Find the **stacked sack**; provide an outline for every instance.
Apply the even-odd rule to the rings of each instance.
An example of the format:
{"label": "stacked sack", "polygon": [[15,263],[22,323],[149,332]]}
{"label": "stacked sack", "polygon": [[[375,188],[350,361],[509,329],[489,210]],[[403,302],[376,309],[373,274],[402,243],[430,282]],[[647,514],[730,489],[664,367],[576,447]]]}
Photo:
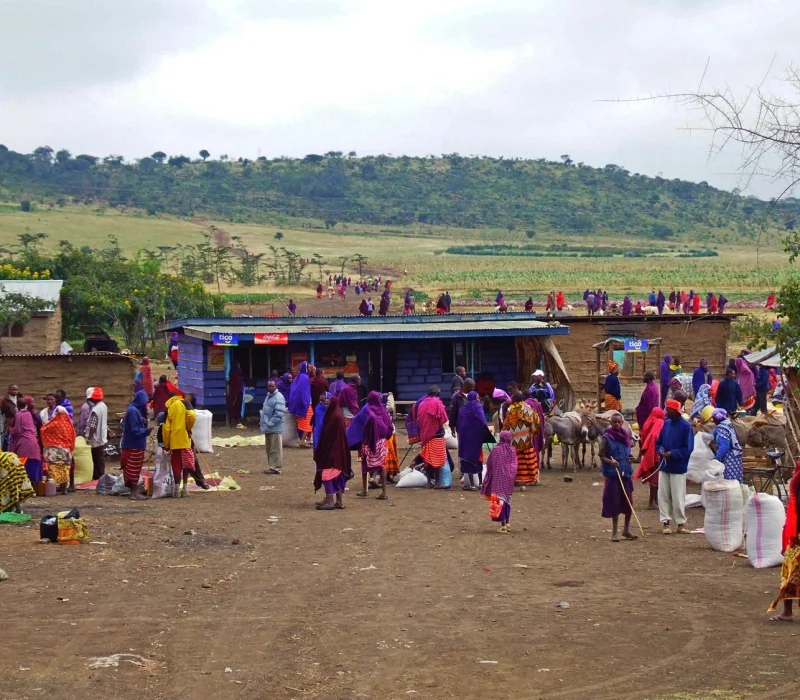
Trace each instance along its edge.
{"label": "stacked sack", "polygon": [[744,507],[742,489],[738,481],[728,480],[704,481],[702,488],[702,499],[705,509],[704,530],[709,545],[715,550],[725,552],[733,552],[739,549],[743,545]]}
{"label": "stacked sack", "polygon": [[775,496],[763,493],[755,493],[749,499],[744,509],[744,517],[746,528],[746,548],[748,560],[754,568],[765,568],[778,566],[783,563],[782,546],[782,533],[786,517],[786,512],[782,501]]}

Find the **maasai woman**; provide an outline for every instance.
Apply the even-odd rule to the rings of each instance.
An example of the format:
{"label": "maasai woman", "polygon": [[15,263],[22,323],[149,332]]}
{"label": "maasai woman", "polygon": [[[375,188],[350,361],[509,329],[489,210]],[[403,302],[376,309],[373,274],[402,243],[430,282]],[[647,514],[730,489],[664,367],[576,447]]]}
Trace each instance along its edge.
{"label": "maasai woman", "polygon": [[346,427],[348,427],[353,419],[359,412],[359,406],[357,384],[355,379],[351,378],[344,388],[338,393],[339,402],[343,412]]}
{"label": "maasai woman", "polygon": [[241,416],[243,403],[244,387],[245,385],[242,370],[239,362],[234,362],[233,366],[230,371],[229,378],[228,401],[228,411],[230,420],[239,426],[241,423]]}
{"label": "maasai woman", "polygon": [[712,292],[709,298],[707,306],[707,314],[714,314],[718,313],[719,308],[717,299],[716,295]]}
{"label": "maasai woman", "polygon": [[674,377],[677,375],[682,374],[682,369],[680,359],[677,355],[671,358],[669,365],[670,378]]}
{"label": "maasai woman", "polygon": [[713,432],[715,442],[717,446],[716,459],[726,465],[722,477],[727,480],[735,480],[742,483],[744,479],[743,470],[743,452],[732,423],[724,409],[716,409],[711,416],[716,426]]}
{"label": "maasai woman", "polygon": [[360,451],[362,471],[362,491],[356,494],[359,498],[367,498],[367,483],[370,475],[380,474],[381,493],[377,498],[381,500],[387,500],[385,463],[387,455],[387,440],[394,432],[392,420],[382,403],[380,392],[372,391],[368,395],[365,405],[358,413],[347,428],[347,441],[350,448],[360,446]]}
{"label": "maasai woman", "polygon": [[291,414],[295,416],[297,423],[297,429],[301,447],[311,447],[310,442],[311,427],[310,422],[312,413],[310,379],[308,373],[308,364],[305,360],[300,366],[298,375],[293,381],[290,389],[287,407]]}
{"label": "maasai woman", "polygon": [[296,316],[297,306],[293,299],[290,298],[287,308],[291,316]]}
{"label": "maasai woman", "polygon": [[532,312],[533,310],[533,301],[531,296],[529,296],[528,300],[526,300],[524,307],[525,312]]}
{"label": "maasai woman", "polygon": [[611,542],[619,542],[618,523],[619,515],[624,514],[624,524],[621,536],[628,540],[634,540],[639,538],[630,532],[630,522],[632,514],[633,486],[633,473],[630,461],[631,443],[630,437],[623,427],[623,416],[618,412],[611,417],[611,424],[602,437],[599,451],[605,483],[602,501],[602,517],[612,519]]}
{"label": "maasai woman", "polygon": [[721,315],[724,311],[724,308],[728,301],[726,297],[723,296],[725,295],[720,294],[719,299],[718,306],[718,310]]}
{"label": "maasai woman", "polygon": [[656,306],[658,310],[658,314],[662,316],[666,303],[666,299],[664,294],[662,290],[659,290],[657,295],[656,302]]}
{"label": "maasai woman", "polygon": [[745,359],[742,357],[737,357],[735,361],[736,371],[736,378],[742,391],[743,407],[747,412],[754,406],[756,397],[755,380],[753,373]]}
{"label": "maasai woman", "polygon": [[699,295],[695,295],[692,300],[692,313],[696,315],[700,313],[701,300]]}
{"label": "maasai woman", "polygon": [[397,446],[396,433],[394,432],[386,441],[387,449],[387,453],[384,465],[386,476],[386,481],[389,483],[395,483],[395,478],[399,473],[399,458]]}
{"label": "maasai woman", "polygon": [[25,469],[21,463],[18,456],[12,452],[1,452],[0,457],[0,512],[11,511],[21,513],[21,504],[26,500],[34,495],[33,487]]}
{"label": "maasai woman", "polygon": [[798,525],[800,521],[800,468],[796,463],[794,475],[788,485],[789,500],[783,534],[783,548],[784,558],[781,576],[781,586],[778,596],[769,607],[769,612],[775,611],[779,602],[783,601],[783,611],[777,615],[770,618],[771,621],[793,621],[793,600],[800,600],[800,529]]}
{"label": "maasai woman", "polygon": [[607,364],[608,372],[605,380],[604,389],[605,394],[604,403],[606,410],[622,411],[620,380],[618,376],[619,366],[615,361],[609,360]]}
{"label": "maasai woman", "polygon": [[635,410],[636,418],[640,431],[650,416],[653,409],[659,405],[659,390],[655,383],[655,378],[653,372],[647,371],[643,376],[645,387],[641,396],[640,401]]}
{"label": "maasai woman", "polygon": [[517,471],[516,482],[523,487],[527,485],[537,485],[539,481],[539,473],[538,456],[533,445],[533,437],[540,430],[538,418],[531,407],[524,403],[523,396],[519,391],[512,396],[512,402],[505,416],[502,429],[511,431],[513,436],[512,443],[517,454]]}
{"label": "maasai woman", "polygon": [[148,356],[143,356],[140,367],[142,388],[150,398],[152,396],[154,388],[152,369],[149,358]]}
{"label": "maasai woman", "polygon": [[665,415],[664,410],[657,406],[652,409],[649,417],[644,423],[640,431],[640,438],[641,460],[633,479],[640,479],[649,485],[649,497],[648,510],[656,510],[658,495],[658,468],[659,462],[656,452],[656,442],[663,426]]}
{"label": "maasai woman", "polygon": [[622,309],[622,315],[627,316],[631,315],[633,309],[633,305],[631,300],[629,296],[625,296],[623,300]]}
{"label": "maasai woman", "polygon": [[498,444],[493,448],[488,457],[486,475],[481,488],[482,495],[491,500],[490,517],[497,522],[501,522],[497,532],[504,534],[511,531],[510,522],[511,504],[517,469],[517,452],[511,444],[513,434],[509,431],[505,430],[498,435]]}
{"label": "maasai woman", "polygon": [[351,456],[346,437],[344,418],[337,397],[330,397],[322,423],[322,429],[315,445],[313,456],[316,466],[314,482],[315,491],[321,487],[325,487],[325,498],[316,504],[317,510],[331,510],[344,508],[342,498],[347,480],[352,478]]}
{"label": "maasai woman", "polygon": [[410,290],[407,290],[404,297],[404,315],[409,315],[411,312],[411,299]]}
{"label": "maasai woman", "polygon": [[317,284],[316,293],[318,299],[321,299],[324,291],[323,287],[321,283]]}
{"label": "maasai woman", "polygon": [[428,391],[428,395],[417,404],[416,419],[419,428],[420,456],[425,465],[425,469],[429,482],[429,487],[438,488],[448,488],[446,479],[442,479],[441,469],[447,468],[448,457],[445,439],[444,425],[449,419],[440,398],[440,388],[433,385]]}
{"label": "maasai woman", "polygon": [[710,394],[711,388],[710,384],[702,384],[698,390],[690,414],[690,419],[700,416],[701,413],[704,408],[712,405]]}
{"label": "maasai woman", "polygon": [[358,309],[359,307],[359,312],[361,316],[367,316],[368,314],[368,304],[366,298],[363,298],[360,303]]}
{"label": "maasai woman", "polygon": [[58,486],[62,494],[66,493],[70,475],[70,470],[75,443],[76,435],[73,424],[64,408],[58,405],[50,421],[43,425],[40,432],[43,449],[43,460],[47,468],[48,477],[53,479]]}
{"label": "maasai woman", "polygon": [[563,292],[559,291],[556,298],[557,308],[558,311],[562,311],[565,305],[565,298]]}
{"label": "maasai woman", "polygon": [[458,445],[458,455],[460,462],[460,472],[465,479],[463,486],[464,490],[473,491],[482,483],[482,447],[487,438],[488,428],[483,408],[478,399],[477,391],[472,391],[467,394],[466,403],[459,409],[457,421]]}
{"label": "maasai woman", "polygon": [[20,398],[17,403],[18,408],[11,431],[9,450],[20,457],[25,458],[25,469],[32,484],[38,484],[42,479],[42,457],[37,424],[34,419],[34,415],[28,408],[27,399],[30,398],[33,403],[33,397]]}
{"label": "maasai woman", "polygon": [[380,300],[379,309],[379,315],[386,316],[389,310],[390,306],[390,293],[388,289],[383,292]]}

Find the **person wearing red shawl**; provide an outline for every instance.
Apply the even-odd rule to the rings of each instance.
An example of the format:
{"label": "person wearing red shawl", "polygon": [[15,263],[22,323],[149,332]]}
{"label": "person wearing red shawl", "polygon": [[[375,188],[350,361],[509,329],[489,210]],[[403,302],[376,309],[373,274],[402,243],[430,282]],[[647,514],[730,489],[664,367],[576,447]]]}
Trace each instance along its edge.
{"label": "person wearing red shawl", "polygon": [[419,402],[416,413],[416,421],[419,427],[420,449],[420,456],[424,462],[426,474],[429,480],[429,487],[440,488],[441,479],[439,470],[447,464],[447,450],[445,440],[444,424],[448,421],[448,417],[440,398],[440,390],[438,386],[431,386],[426,397]]}
{"label": "person wearing red shawl", "polygon": [[611,542],[620,542],[618,527],[619,515],[624,515],[624,524],[621,536],[629,541],[639,539],[630,530],[630,522],[632,514],[633,486],[633,473],[630,460],[631,448],[631,439],[623,426],[624,419],[620,412],[616,412],[612,415],[610,425],[601,438],[599,451],[605,483],[602,500],[602,518],[612,518]]}
{"label": "person wearing red shawl", "polygon": [[52,478],[59,487],[61,493],[66,495],[70,474],[70,468],[75,445],[76,435],[72,421],[64,408],[58,405],[50,421],[41,427],[40,434],[43,449],[42,454],[43,460],[47,467],[48,478]]}
{"label": "person wearing red shawl", "polygon": [[719,308],[718,305],[718,300],[715,294],[711,293],[710,297],[709,297],[707,309],[707,313],[714,314],[718,313]]}
{"label": "person wearing red shawl", "polygon": [[317,284],[316,293],[318,299],[322,299],[323,291],[324,291],[323,287],[321,283]]}
{"label": "person wearing red shawl", "polygon": [[640,452],[641,460],[638,468],[634,476],[634,480],[641,479],[643,483],[649,483],[649,497],[648,510],[656,510],[658,494],[658,461],[656,451],[656,442],[663,426],[665,417],[664,410],[657,406],[652,409],[649,417],[640,428]]}
{"label": "person wearing red shawl", "polygon": [[362,470],[362,491],[356,494],[359,498],[367,498],[368,479],[371,475],[380,474],[381,493],[377,498],[385,501],[388,497],[386,491],[387,480],[385,463],[388,455],[387,440],[394,434],[394,427],[390,416],[382,403],[380,392],[372,391],[368,396],[365,404],[351,422],[346,431],[348,445],[352,448],[358,448],[360,453]]}
{"label": "person wearing red shawl", "polygon": [[779,602],[783,602],[783,611],[769,619],[775,622],[790,622],[794,620],[793,613],[793,602],[800,599],[800,459],[795,464],[794,474],[788,485],[789,500],[782,541],[784,558],[781,575],[781,587],[778,595],[769,608],[769,612],[775,611]]}
{"label": "person wearing red shawl", "polygon": [[244,380],[242,371],[239,362],[235,362],[230,371],[229,377],[228,400],[227,399],[229,416],[230,420],[239,425],[241,424],[241,417],[244,388]]}
{"label": "person wearing red shawl", "polygon": [[314,485],[315,492],[324,486],[325,498],[316,504],[316,510],[327,510],[344,509],[342,498],[347,480],[352,478],[351,455],[346,436],[344,417],[337,397],[331,397],[326,410],[319,440],[315,444],[313,456],[316,466]]}
{"label": "person wearing red shawl", "polygon": [[505,534],[511,531],[510,522],[511,504],[517,469],[517,453],[512,444],[512,435],[511,431],[503,430],[498,437],[498,443],[490,453],[487,462],[487,469],[480,493],[490,500],[490,516],[493,521],[501,523],[497,532]]}
{"label": "person wearing red shawl", "polygon": [[345,420],[345,427],[348,427],[353,419],[359,413],[358,388],[360,381],[360,377],[356,375],[348,380],[347,384],[338,394],[339,403],[342,409]]}
{"label": "person wearing red shawl", "polygon": [[311,381],[311,405],[315,407],[318,405],[321,396],[329,391],[329,384],[328,380],[324,375],[323,370],[318,368],[314,373],[314,377]]}
{"label": "person wearing red shawl", "polygon": [[775,307],[776,303],[776,296],[773,292],[773,294],[769,294],[768,297],[765,307],[767,309],[772,309]]}
{"label": "person wearing red shawl", "polygon": [[699,314],[700,311],[701,301],[699,294],[693,297],[692,302],[692,313],[695,315]]}
{"label": "person wearing red shawl", "polygon": [[562,292],[558,291],[556,298],[556,305],[558,311],[563,311],[565,304],[565,298]]}

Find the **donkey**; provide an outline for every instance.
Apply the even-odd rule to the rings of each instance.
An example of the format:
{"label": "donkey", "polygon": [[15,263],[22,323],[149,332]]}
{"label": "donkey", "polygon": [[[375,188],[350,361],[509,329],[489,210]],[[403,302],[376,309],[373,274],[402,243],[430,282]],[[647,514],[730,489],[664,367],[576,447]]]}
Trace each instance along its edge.
{"label": "donkey", "polygon": [[551,469],[553,438],[557,437],[562,446],[562,469],[566,471],[570,450],[573,454],[573,469],[577,470],[578,465],[577,446],[583,441],[585,428],[582,423],[581,416],[575,412],[571,412],[561,415],[551,415],[546,419],[545,432],[545,449],[547,453],[547,468]]}

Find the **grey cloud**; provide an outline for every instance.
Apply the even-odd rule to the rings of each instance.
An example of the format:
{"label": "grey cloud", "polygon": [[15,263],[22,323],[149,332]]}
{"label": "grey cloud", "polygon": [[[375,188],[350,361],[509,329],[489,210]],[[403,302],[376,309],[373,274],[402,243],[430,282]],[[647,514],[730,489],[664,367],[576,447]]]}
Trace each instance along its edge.
{"label": "grey cloud", "polygon": [[0,4],[0,25],[3,29],[3,39],[0,43],[0,96],[6,97],[46,90],[66,90],[70,88],[124,81],[148,69],[163,55],[199,44],[224,28],[220,18],[201,0],[3,0]]}
{"label": "grey cloud", "polygon": [[279,19],[301,20],[306,19],[324,19],[342,14],[347,11],[348,3],[344,0],[242,0],[237,8],[239,13],[250,20]]}

